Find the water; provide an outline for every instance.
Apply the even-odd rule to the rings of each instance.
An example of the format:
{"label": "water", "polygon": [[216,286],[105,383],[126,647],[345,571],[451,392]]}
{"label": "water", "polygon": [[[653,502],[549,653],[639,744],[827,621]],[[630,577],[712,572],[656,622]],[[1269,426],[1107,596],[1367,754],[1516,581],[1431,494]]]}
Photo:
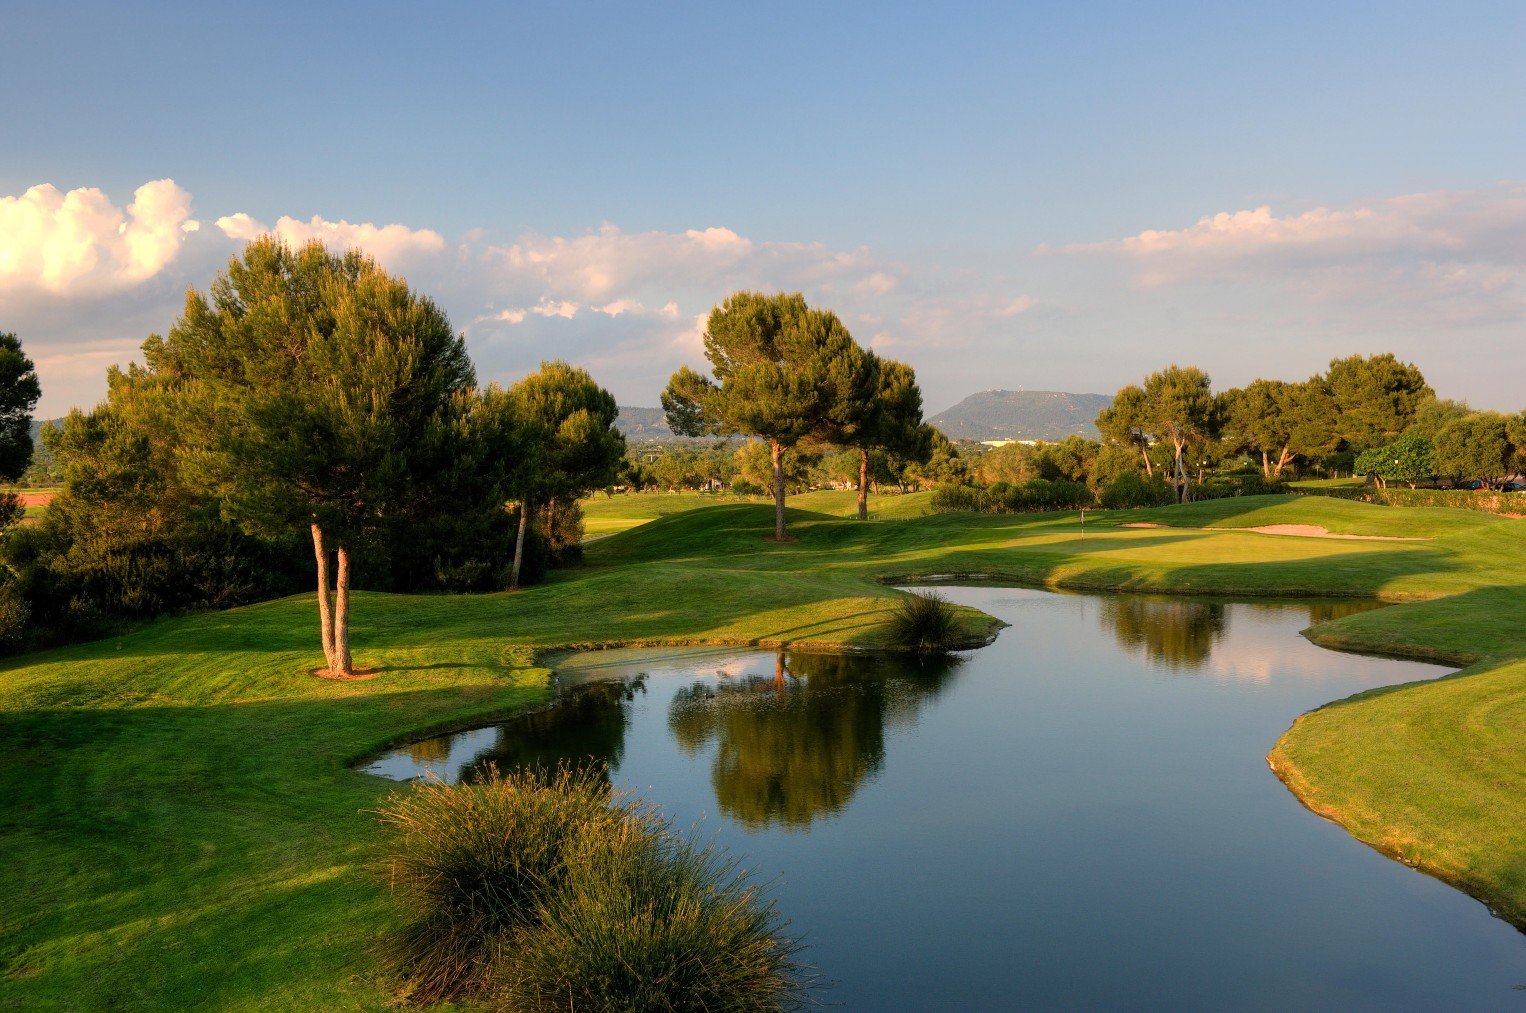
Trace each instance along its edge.
{"label": "water", "polygon": [[1010,622],[993,645],[944,662],[740,651],[597,652],[568,658],[559,669],[567,689],[563,704],[549,713],[406,747],[366,768],[385,777],[468,776],[490,759],[502,766],[592,755],[608,761],[615,784],[658,802],[681,827],[696,823],[776,886],[775,895],[830,987],[821,998],[856,1009],[1063,1007],[1326,1009],[1525,1009],[1526,938],[1469,897],[1372,851],[1303,808],[1269,772],[1263,756],[1298,713],[1365,688],[1441,675],[1440,667],[1325,652],[1296,635],[1312,622],[1353,606],[1239,603],[956,587],[944,593]]}

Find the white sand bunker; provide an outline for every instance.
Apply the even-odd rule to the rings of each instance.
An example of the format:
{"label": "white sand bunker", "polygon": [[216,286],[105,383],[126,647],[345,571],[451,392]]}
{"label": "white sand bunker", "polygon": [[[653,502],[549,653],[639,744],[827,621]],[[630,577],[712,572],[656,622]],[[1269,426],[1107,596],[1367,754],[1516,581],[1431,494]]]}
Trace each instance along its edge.
{"label": "white sand bunker", "polygon": [[[1368,535],[1333,533],[1321,526],[1304,524],[1273,524],[1253,527],[1210,527],[1198,529],[1184,528],[1175,528],[1179,530],[1201,530],[1243,532],[1250,532],[1275,535],[1342,540],[1413,541],[1425,541],[1429,539],[1413,537]],[[1130,522],[1121,526],[1133,528],[1166,528],[1171,526],[1150,522]]]}

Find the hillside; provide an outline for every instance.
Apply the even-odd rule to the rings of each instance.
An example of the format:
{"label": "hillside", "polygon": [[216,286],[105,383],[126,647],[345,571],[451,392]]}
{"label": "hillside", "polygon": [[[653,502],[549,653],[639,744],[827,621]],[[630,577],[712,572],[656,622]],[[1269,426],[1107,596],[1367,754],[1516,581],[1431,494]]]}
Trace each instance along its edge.
{"label": "hillside", "polygon": [[630,442],[665,441],[686,439],[675,435],[669,430],[663,410],[659,408],[619,406],[616,427]]}
{"label": "hillside", "polygon": [[952,407],[927,420],[952,439],[979,440],[1016,439],[1027,440],[1058,440],[1075,433],[1096,439],[1095,419],[1098,413],[1111,404],[1112,396],[1100,394],[1017,390],[990,390],[971,395]]}

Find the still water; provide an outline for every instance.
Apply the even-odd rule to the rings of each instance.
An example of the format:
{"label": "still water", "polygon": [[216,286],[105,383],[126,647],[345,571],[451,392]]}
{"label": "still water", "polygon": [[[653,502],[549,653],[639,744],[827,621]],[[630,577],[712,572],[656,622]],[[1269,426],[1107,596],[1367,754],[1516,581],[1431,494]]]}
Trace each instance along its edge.
{"label": "still water", "polygon": [[1298,713],[1366,688],[1441,675],[1435,666],[1338,654],[1310,645],[1298,631],[1355,606],[1070,595],[1011,588],[950,588],[942,593],[1009,622],[993,645],[941,661],[705,650],[592,652],[562,659],[562,704],[545,714],[406,746],[364,768],[388,778],[471,776],[477,768],[593,756],[608,762],[615,785],[659,803],[680,827],[696,824],[766,880],[829,988],[819,998],[856,1009],[971,1007],[1526,1009],[1526,938],[1462,893],[1378,855],[1303,808],[1268,770],[1263,756]]}

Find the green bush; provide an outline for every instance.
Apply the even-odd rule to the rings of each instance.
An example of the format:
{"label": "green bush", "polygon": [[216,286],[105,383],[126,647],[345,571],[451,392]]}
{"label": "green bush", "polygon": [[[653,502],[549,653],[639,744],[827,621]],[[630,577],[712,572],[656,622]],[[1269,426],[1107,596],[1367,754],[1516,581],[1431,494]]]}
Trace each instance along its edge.
{"label": "green bush", "polygon": [[775,909],[722,856],[677,837],[649,805],[619,800],[601,769],[561,769],[547,777],[530,772],[497,773],[470,784],[426,783],[388,799],[379,815],[398,832],[387,874],[407,917],[404,929],[383,943],[384,955],[410,1001],[426,1003],[474,996],[519,1009],[775,1009],[800,988],[793,961],[797,945],[785,937]]}
{"label": "green bush", "polygon": [[519,933],[494,970],[493,998],[504,1008],[524,1011],[625,1010],[766,1011],[790,1006],[796,991],[795,943],[787,939],[776,911],[732,864],[712,850],[674,836],[663,824],[631,819],[613,833],[580,834],[568,852],[563,886],[541,907],[539,923]]}
{"label": "green bush", "polygon": [[1033,479],[1022,483],[997,482],[984,489],[971,486],[943,486],[934,492],[932,505],[935,512],[1025,513],[1072,509],[1091,505],[1094,501],[1090,489],[1082,483],[1060,480]]}
{"label": "green bush", "polygon": [[954,607],[944,598],[935,592],[909,594],[898,601],[886,623],[886,639],[893,646],[920,651],[935,652],[947,651],[956,645],[960,636],[959,622]]}
{"label": "green bush", "polygon": [[1301,487],[1294,491],[1304,495],[1315,495],[1354,500],[1382,505],[1417,507],[1438,507],[1464,509],[1507,515],[1526,515],[1526,492],[1493,492],[1485,490],[1383,489],[1372,487]]}
{"label": "green bush", "polygon": [[1175,502],[1175,494],[1160,476],[1147,477],[1136,472],[1123,472],[1114,477],[1099,496],[1100,505],[1108,509],[1121,509],[1169,505]]}

